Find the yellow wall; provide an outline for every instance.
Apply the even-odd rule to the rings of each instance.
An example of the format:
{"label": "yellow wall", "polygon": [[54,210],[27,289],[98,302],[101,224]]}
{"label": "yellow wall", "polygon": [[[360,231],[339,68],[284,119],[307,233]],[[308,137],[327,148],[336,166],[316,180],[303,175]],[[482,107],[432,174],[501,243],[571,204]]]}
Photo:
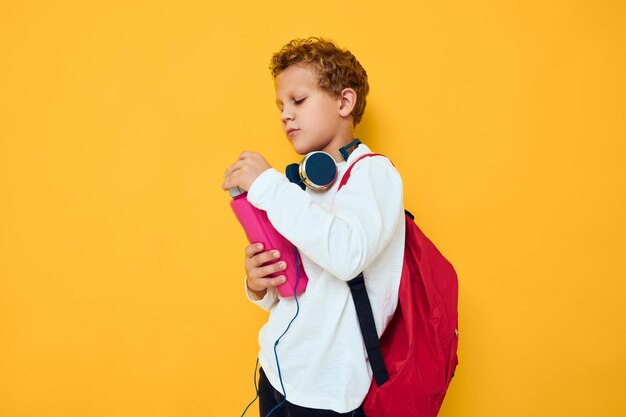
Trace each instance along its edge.
{"label": "yellow wall", "polygon": [[267,65],[271,54],[292,37],[324,35],[351,49],[368,71],[371,88],[367,111],[357,136],[392,159],[405,179],[407,208],[455,265],[460,275],[460,366],[441,413],[442,417],[626,416],[625,251],[626,215],[626,9],[623,1],[425,2],[335,1],[306,2],[92,1],[0,1],[0,417],[149,417],[238,416],[253,395],[252,375],[257,347],[255,335],[267,316],[243,298],[243,234],[229,210],[227,195],[219,189],[224,168],[244,149],[262,151],[279,170],[297,158],[282,135]]}

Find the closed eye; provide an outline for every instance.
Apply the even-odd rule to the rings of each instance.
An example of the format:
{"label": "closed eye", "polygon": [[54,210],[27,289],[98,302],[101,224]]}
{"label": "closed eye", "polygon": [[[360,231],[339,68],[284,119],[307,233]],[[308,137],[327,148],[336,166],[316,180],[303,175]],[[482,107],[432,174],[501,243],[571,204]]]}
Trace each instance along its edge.
{"label": "closed eye", "polygon": [[[294,98],[293,102],[295,105],[299,105],[303,103],[307,98],[308,97],[305,97],[303,98],[295,100]],[[283,109],[280,105],[277,105],[279,111],[282,113]]]}

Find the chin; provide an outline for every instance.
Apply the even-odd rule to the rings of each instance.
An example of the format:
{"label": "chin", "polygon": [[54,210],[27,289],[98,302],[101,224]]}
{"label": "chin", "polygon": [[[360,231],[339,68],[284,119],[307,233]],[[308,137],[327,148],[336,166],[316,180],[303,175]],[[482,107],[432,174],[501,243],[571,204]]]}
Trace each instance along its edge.
{"label": "chin", "polygon": [[315,151],[314,147],[306,144],[298,143],[298,141],[292,141],[291,144],[295,152],[300,155],[305,155],[309,153],[310,152]]}
{"label": "chin", "polygon": [[296,138],[290,142],[295,152],[300,155],[305,155],[311,152],[319,151],[325,148],[319,143],[311,143],[311,141],[301,140],[305,138]]}

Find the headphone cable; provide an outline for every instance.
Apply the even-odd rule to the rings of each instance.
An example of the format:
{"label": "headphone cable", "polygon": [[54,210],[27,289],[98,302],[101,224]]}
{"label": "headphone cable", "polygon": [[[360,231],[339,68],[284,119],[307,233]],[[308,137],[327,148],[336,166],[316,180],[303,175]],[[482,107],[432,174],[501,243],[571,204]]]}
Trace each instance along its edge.
{"label": "headphone cable", "polygon": [[[296,270],[296,281],[294,287],[294,298],[296,302],[296,312],[295,314],[288,324],[285,330],[274,343],[274,354],[283,396],[283,400],[270,410],[265,417],[268,417],[284,404],[287,400],[286,392],[283,381],[277,351],[277,347],[281,339],[287,332],[292,324],[298,316],[300,308],[297,293],[298,284],[300,279],[299,268],[299,254],[297,249],[294,245],[294,254]],[[257,370],[259,362],[259,358],[257,357],[255,365],[254,376],[254,383],[256,395],[252,401],[247,406],[242,413],[241,417],[245,415],[249,408],[259,397],[259,392],[257,384]]]}

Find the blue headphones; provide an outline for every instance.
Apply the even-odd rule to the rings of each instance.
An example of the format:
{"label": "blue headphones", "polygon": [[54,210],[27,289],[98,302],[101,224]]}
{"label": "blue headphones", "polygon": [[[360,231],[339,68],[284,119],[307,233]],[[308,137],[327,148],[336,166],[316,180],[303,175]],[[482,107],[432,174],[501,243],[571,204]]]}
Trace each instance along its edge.
{"label": "blue headphones", "polygon": [[[286,177],[293,183],[298,184],[303,190],[307,187],[313,190],[318,191],[325,190],[331,187],[337,177],[337,169],[335,159],[329,154],[322,151],[315,151],[307,154],[300,163],[293,163],[287,166],[285,170]],[[361,143],[359,139],[356,139],[338,150],[345,161],[353,151]]]}

